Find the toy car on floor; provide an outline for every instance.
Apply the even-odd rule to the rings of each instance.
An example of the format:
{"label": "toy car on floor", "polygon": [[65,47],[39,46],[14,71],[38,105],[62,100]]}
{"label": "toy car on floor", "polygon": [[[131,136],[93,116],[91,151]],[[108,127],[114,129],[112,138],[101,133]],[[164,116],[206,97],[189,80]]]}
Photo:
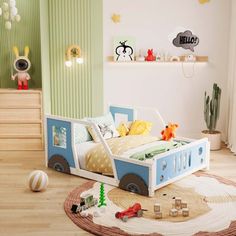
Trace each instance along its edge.
{"label": "toy car on floor", "polygon": [[92,196],[94,195],[88,194],[82,197],[81,198],[80,203],[78,204],[73,204],[71,208],[72,213],[73,213],[77,214],[75,213],[81,212],[96,205],[97,205],[98,201],[97,199]]}
{"label": "toy car on floor", "polygon": [[127,210],[120,212],[116,212],[115,217],[122,220],[122,221],[127,222],[128,220],[128,218],[137,217],[142,217],[143,215],[143,211],[144,211],[146,210],[142,209],[141,204],[137,203],[135,203],[131,208],[130,206]]}

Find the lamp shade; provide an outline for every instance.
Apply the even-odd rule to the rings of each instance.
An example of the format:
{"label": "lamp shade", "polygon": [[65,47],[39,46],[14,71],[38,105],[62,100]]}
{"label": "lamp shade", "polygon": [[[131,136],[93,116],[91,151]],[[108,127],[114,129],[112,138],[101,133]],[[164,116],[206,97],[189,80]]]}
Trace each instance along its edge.
{"label": "lamp shade", "polygon": [[68,47],[66,53],[66,59],[65,64],[67,67],[71,67],[72,65],[72,61],[74,57],[76,61],[76,63],[81,64],[83,64],[84,61],[81,55],[81,50],[79,46],[77,45],[72,45]]}
{"label": "lamp shade", "polygon": [[83,64],[84,60],[84,59],[80,57],[81,58],[76,58],[76,62],[79,64]]}
{"label": "lamp shade", "polygon": [[66,59],[65,64],[67,67],[71,67],[72,65],[72,61],[68,60],[67,61]]}

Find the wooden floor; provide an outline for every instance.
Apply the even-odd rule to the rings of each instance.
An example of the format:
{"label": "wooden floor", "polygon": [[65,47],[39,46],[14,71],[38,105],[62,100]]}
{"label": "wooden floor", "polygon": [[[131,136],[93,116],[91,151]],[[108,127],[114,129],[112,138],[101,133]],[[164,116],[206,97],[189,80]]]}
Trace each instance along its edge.
{"label": "wooden floor", "polygon": [[[39,151],[19,152],[6,152],[0,151],[0,235],[18,235],[16,236],[39,235],[49,236],[53,235],[57,236],[62,235],[71,236],[90,235],[80,229],[71,222],[64,212],[63,207],[63,203],[68,193],[74,188],[85,182],[87,180],[81,178],[58,173],[49,169],[44,166],[44,153]],[[213,152],[211,154],[211,168],[210,172],[230,179],[236,181],[236,157],[226,149],[222,149],[221,151]],[[32,193],[27,186],[27,178],[29,173],[35,169],[41,169],[46,171],[49,177],[49,181],[50,183],[47,191],[40,193]]]}

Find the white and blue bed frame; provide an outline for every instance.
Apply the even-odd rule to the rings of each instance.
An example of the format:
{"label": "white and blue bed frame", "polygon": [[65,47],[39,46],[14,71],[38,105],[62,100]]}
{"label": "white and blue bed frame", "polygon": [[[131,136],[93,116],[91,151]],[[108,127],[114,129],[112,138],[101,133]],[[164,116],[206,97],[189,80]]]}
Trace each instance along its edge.
{"label": "white and blue bed frame", "polygon": [[[92,122],[49,115],[45,115],[45,125],[46,165],[58,171],[79,176],[119,187],[122,189],[147,196],[153,196],[155,191],[160,188],[176,181],[199,170],[209,170],[210,146],[207,138],[196,140],[181,138],[177,138],[189,143],[182,146],[164,153],[154,156],[154,158],[143,161],[115,155],[114,156],[106,141],[102,136],[96,125]],[[93,126],[97,133],[111,161],[114,176],[106,176],[81,169],[78,159],[74,137],[74,126],[77,123],[87,126]],[[156,135],[160,135],[160,130],[166,126],[158,111],[151,108],[135,108],[116,106],[109,106],[109,109],[117,125],[121,121],[132,121],[136,119],[144,119],[154,122],[153,131],[157,131]],[[58,131],[61,135],[59,143],[54,133]]]}

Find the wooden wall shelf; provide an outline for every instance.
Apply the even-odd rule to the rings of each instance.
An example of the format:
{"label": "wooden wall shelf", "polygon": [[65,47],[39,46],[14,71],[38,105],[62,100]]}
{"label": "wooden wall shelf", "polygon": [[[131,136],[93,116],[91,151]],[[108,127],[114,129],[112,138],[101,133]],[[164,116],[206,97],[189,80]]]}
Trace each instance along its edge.
{"label": "wooden wall shelf", "polygon": [[[180,61],[150,61],[152,62],[146,61],[132,61],[122,62],[114,61],[114,60],[113,56],[108,56],[108,62],[118,64],[125,64],[123,63],[128,64],[163,64],[167,63],[170,64],[187,63],[194,63],[192,62],[188,62],[184,61],[184,56],[180,56]],[[195,63],[207,63],[208,61],[208,56],[196,56],[197,59]]]}

